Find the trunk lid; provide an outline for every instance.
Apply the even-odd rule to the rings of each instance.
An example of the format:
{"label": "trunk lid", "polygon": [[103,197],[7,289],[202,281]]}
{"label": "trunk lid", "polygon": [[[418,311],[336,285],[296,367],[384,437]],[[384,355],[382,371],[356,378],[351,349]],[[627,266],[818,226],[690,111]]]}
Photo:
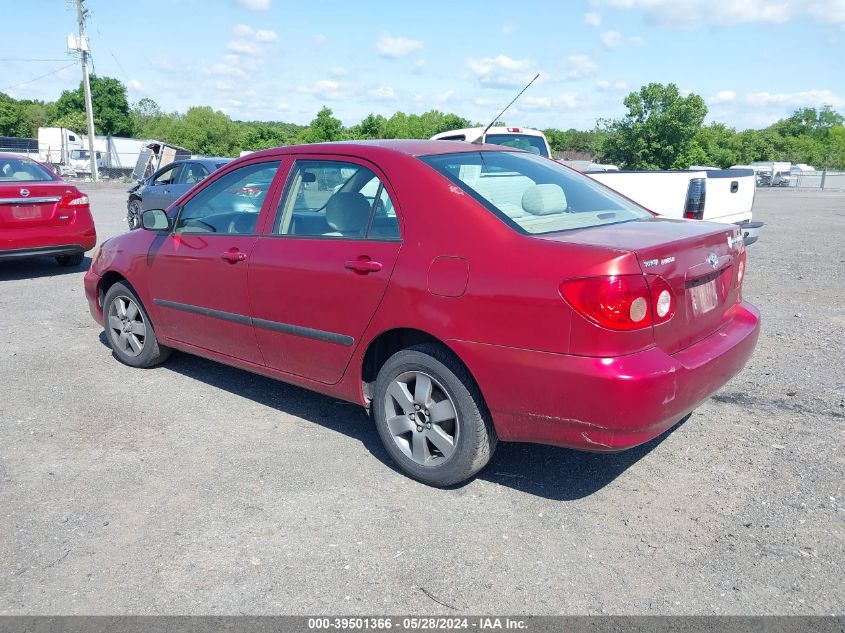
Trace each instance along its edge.
{"label": "trunk lid", "polygon": [[61,182],[15,182],[14,184],[0,183],[0,229],[54,226],[64,226],[73,218],[73,210],[61,207],[62,200],[72,198],[80,195],[75,187]]}
{"label": "trunk lid", "polygon": [[736,283],[736,266],[743,247],[737,227],[709,222],[656,218],[539,236],[548,240],[592,245],[635,254],[642,270],[648,280],[660,276],[670,285],[675,301],[675,317],[653,327],[655,342],[666,353],[674,353],[691,345],[720,329],[729,316],[728,311],[739,299],[739,289]]}

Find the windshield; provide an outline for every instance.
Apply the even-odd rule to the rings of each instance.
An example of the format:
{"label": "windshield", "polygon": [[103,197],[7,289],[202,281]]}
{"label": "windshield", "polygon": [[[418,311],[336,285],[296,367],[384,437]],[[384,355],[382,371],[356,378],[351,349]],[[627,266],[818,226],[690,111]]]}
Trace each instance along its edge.
{"label": "windshield", "polygon": [[52,181],[56,179],[55,175],[47,169],[34,161],[23,158],[0,158],[0,182],[17,181]]}
{"label": "windshield", "polygon": [[88,160],[90,155],[88,150],[72,150],[70,154],[70,158],[76,160]]}
{"label": "windshield", "polygon": [[467,152],[423,157],[421,159],[471,195],[513,228],[522,233],[537,234],[583,228],[636,220],[652,217],[647,211],[587,177],[547,159],[520,152]]}
{"label": "windshield", "polygon": [[489,144],[500,145],[516,148],[546,157],[550,157],[549,156],[546,144],[542,137],[515,133],[513,134],[488,134],[485,138],[485,142]]}

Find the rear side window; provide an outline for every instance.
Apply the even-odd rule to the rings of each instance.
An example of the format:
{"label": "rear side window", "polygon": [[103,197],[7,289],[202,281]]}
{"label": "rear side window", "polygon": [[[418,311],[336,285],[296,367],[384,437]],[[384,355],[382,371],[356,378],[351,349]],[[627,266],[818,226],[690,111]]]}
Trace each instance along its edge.
{"label": "rear side window", "polygon": [[273,231],[277,235],[323,237],[321,238],[390,240],[400,238],[399,224],[393,202],[379,177],[369,168],[355,163],[324,160],[298,160],[292,168],[285,194],[280,202]]}
{"label": "rear side window", "polygon": [[182,234],[189,233],[207,233],[251,235],[255,234],[258,218],[265,198],[270,188],[279,166],[279,161],[273,161],[248,165],[234,170],[215,180],[185,203],[177,219],[174,232]]}
{"label": "rear side window", "polygon": [[589,178],[550,160],[522,152],[467,152],[430,156],[420,158],[472,196],[517,231],[529,234],[538,234],[624,222],[652,217],[648,212]]}

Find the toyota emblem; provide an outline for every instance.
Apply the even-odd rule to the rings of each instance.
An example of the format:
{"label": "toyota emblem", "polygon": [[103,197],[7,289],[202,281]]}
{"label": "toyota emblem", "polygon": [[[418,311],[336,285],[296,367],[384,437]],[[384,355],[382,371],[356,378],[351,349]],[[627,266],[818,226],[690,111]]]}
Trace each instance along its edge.
{"label": "toyota emblem", "polygon": [[20,190],[20,195],[23,197],[27,197],[30,195],[30,191],[27,189],[24,188]]}
{"label": "toyota emblem", "polygon": [[708,256],[707,260],[713,269],[716,269],[718,265],[719,261],[718,257],[715,253],[711,252]]}

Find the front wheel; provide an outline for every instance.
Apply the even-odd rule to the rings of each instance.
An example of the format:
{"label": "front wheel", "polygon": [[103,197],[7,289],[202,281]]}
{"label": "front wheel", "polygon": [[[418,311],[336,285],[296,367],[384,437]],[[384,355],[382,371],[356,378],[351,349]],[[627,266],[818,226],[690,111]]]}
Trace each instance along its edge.
{"label": "front wheel", "polygon": [[148,368],[164,362],[170,354],[170,349],[159,344],[149,318],[141,302],[132,289],[122,283],[115,283],[108,290],[103,301],[105,330],[115,357],[120,361],[130,366],[141,368]]}
{"label": "front wheel", "polygon": [[403,471],[421,482],[435,486],[447,486],[465,481],[481,470],[489,462],[498,441],[485,404],[478,388],[466,369],[449,350],[439,345],[423,344],[399,351],[389,358],[379,372],[374,390],[373,411],[377,429],[386,450]]}
{"label": "front wheel", "polygon": [[127,223],[130,230],[133,230],[141,227],[141,202],[137,199],[133,199],[128,203],[127,212]]}

